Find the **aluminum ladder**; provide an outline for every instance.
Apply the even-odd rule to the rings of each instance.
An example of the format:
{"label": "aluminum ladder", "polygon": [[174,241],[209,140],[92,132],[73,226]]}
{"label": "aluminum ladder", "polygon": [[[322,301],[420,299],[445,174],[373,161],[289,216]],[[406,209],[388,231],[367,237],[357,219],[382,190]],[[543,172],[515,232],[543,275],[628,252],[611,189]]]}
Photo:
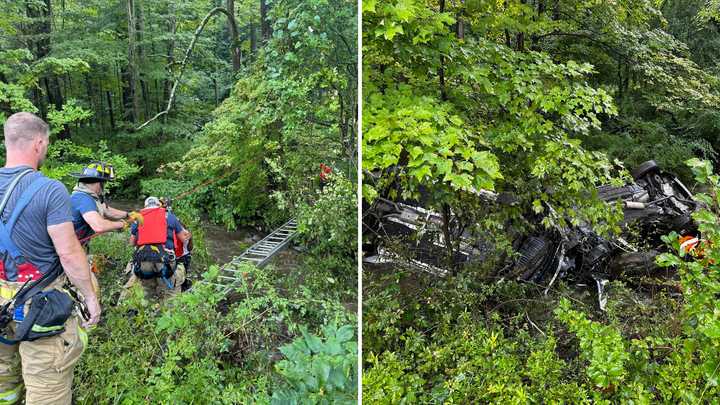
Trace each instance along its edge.
{"label": "aluminum ladder", "polygon": [[243,252],[243,253],[221,267],[216,282],[210,283],[219,288],[223,288],[227,293],[241,278],[241,272],[233,267],[243,262],[253,263],[258,268],[265,266],[272,258],[287,247],[297,232],[297,223],[294,217],[281,226]]}

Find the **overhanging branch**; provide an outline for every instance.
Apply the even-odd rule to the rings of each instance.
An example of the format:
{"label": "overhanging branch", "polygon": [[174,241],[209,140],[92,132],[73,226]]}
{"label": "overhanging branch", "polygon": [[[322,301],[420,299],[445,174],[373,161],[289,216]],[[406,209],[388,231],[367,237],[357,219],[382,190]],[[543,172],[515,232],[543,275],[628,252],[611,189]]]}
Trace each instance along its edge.
{"label": "overhanging branch", "polygon": [[209,12],[203,19],[201,23],[196,30],[192,40],[185,52],[184,58],[181,63],[179,74],[173,84],[165,111],[161,111],[134,130],[138,131],[142,129],[152,122],[165,115],[168,114],[173,104],[177,88],[181,80],[195,45],[204,28],[211,18],[218,13],[224,13],[230,20],[230,15],[227,9],[220,7],[216,7]]}

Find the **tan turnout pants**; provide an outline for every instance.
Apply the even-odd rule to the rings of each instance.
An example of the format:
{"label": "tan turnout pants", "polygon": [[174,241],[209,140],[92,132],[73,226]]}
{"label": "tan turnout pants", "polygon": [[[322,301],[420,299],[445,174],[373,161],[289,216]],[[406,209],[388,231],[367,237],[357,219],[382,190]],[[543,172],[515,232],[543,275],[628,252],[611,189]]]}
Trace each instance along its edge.
{"label": "tan turnout pants", "polygon": [[[23,393],[23,383],[25,394],[25,403],[29,405],[42,404],[71,404],[72,396],[73,369],[87,345],[87,336],[80,326],[79,318],[74,314],[65,322],[65,331],[58,335],[38,339],[34,341],[24,341],[14,345],[7,345],[0,343],[0,405],[19,403]],[[0,287],[18,290],[22,283],[0,281]],[[12,320],[2,333],[6,336],[13,337],[16,323]],[[62,276],[48,288],[63,284],[66,277]],[[0,306],[5,304],[9,299],[0,296]],[[29,301],[24,308],[29,309]]]}
{"label": "tan turnout pants", "polygon": [[[178,263],[175,270],[174,275],[170,278],[173,288],[169,289],[166,282],[160,277],[149,279],[140,279],[132,273],[132,261],[126,266],[126,272],[131,273],[131,277],[125,285],[121,298],[126,296],[126,291],[136,284],[140,284],[143,289],[146,299],[159,299],[164,300],[180,293],[181,287],[185,280],[185,269],[183,263]],[[158,273],[162,271],[163,263],[141,262],[141,271],[148,272],[154,271]]]}

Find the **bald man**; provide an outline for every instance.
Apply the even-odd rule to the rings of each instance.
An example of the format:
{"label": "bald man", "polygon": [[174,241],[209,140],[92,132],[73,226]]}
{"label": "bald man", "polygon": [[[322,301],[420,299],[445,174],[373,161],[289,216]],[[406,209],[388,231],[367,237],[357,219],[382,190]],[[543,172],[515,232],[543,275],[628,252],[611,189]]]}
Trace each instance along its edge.
{"label": "bald man", "polygon": [[[70,196],[62,183],[47,178],[38,171],[46,156],[49,143],[49,127],[44,121],[31,113],[21,112],[10,116],[4,124],[6,163],[0,170],[0,217],[6,226],[0,228],[0,252],[6,252],[4,261],[0,263],[0,306],[7,304],[23,284],[29,282],[28,287],[45,274],[52,275],[59,274],[42,292],[59,298],[59,302],[69,303],[62,312],[47,303],[34,312],[40,314],[31,325],[35,340],[22,340],[16,344],[0,343],[0,404],[12,404],[20,401],[24,390],[26,404],[70,404],[72,400],[72,377],[74,365],[79,359],[86,345],[87,337],[72,306],[72,302],[64,296],[65,292],[58,290],[68,279],[81,293],[90,316],[82,326],[86,327],[96,324],[100,318],[101,309],[91,282],[91,272],[85,253],[75,235],[72,220]],[[14,319],[0,332],[3,338],[20,339],[18,331],[27,327],[28,319],[32,320],[32,298],[19,309],[9,306]],[[41,325],[39,320],[51,313],[70,315],[64,323],[61,316],[56,326]]]}

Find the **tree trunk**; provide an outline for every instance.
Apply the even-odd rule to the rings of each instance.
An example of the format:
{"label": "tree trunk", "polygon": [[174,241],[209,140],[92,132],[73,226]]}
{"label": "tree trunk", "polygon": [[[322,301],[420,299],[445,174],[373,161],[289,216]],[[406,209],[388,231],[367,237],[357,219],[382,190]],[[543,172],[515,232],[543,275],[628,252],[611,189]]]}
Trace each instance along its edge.
{"label": "tree trunk", "polygon": [[[36,51],[35,56],[36,61],[43,59],[50,53],[51,47],[52,21],[52,4],[51,0],[44,0],[44,7],[40,7],[36,4],[32,6],[28,1],[26,4],[27,15],[35,21],[29,25],[30,29],[29,34],[36,37],[35,44]],[[46,91],[47,101],[46,105],[52,105],[56,111],[61,110],[64,103],[58,77],[48,73],[48,74],[40,80]],[[70,135],[69,127],[63,127],[59,135],[59,139],[67,139]],[[47,118],[47,109],[41,108],[43,112],[43,117]]]}
{"label": "tree trunk", "polygon": [[[168,42],[167,57],[167,79],[164,80],[163,99],[161,104],[165,104],[169,100],[172,84],[172,67],[175,62],[174,57],[175,39],[175,35],[177,31],[177,25],[175,13],[174,3],[170,2],[170,17],[169,19],[170,25],[169,29],[172,34],[171,38]],[[158,112],[160,111],[160,107],[158,107]]]}
{"label": "tree trunk", "polygon": [[148,86],[146,81],[142,80],[140,80],[140,86],[142,94],[143,103],[144,109],[144,116],[148,118],[151,114],[150,113],[150,104]]}
{"label": "tree trunk", "polygon": [[618,72],[618,103],[621,108],[623,103],[622,103],[624,96],[624,87],[622,71],[623,67],[622,66],[622,61],[619,57],[618,60],[618,68],[617,66]]}
{"label": "tree trunk", "polygon": [[260,6],[261,28],[261,37],[263,42],[267,42],[270,38],[272,34],[272,30],[270,22],[268,16],[269,7],[266,2],[266,0],[260,0]]}
{"label": "tree trunk", "polygon": [[128,54],[127,67],[125,71],[125,79],[127,87],[127,95],[124,101],[125,103],[126,119],[132,123],[136,123],[139,117],[139,97],[137,89],[138,75],[136,33],[136,27],[135,4],[134,0],[126,0],[128,24]]}
{"label": "tree trunk", "polygon": [[255,24],[251,22],[249,25],[249,34],[250,44],[251,54],[255,54],[257,47],[256,31]]}
{"label": "tree trunk", "polygon": [[[441,99],[446,102],[447,96],[445,80],[445,72],[444,68],[445,62],[445,58],[441,54],[440,59],[439,77],[440,85]],[[445,0],[440,0],[440,13],[443,13],[445,10]]]}
{"label": "tree trunk", "polygon": [[222,13],[229,17],[229,13],[224,7],[215,7],[204,17],[200,24],[196,29],[193,38],[186,50],[180,65],[179,72],[173,84],[165,110],[161,111],[138,127],[134,128],[137,132],[157,119],[168,115],[172,107],[178,86],[181,80],[197,41],[199,37],[209,20],[218,13]]}
{"label": "tree trunk", "polygon": [[156,78],[154,81],[154,92],[155,98],[154,96],[155,102],[155,113],[159,112],[161,108],[160,94],[160,86],[159,82]]}
{"label": "tree trunk", "polygon": [[95,103],[94,90],[92,84],[92,79],[90,73],[85,73],[83,76],[85,81],[87,97],[92,110],[96,112],[91,118],[93,126],[103,127],[102,113],[102,109],[97,107]]}
{"label": "tree trunk", "polygon": [[[546,7],[545,2],[545,0],[538,0],[537,7],[537,15],[538,19],[542,18],[545,12]],[[531,37],[531,49],[535,51],[539,51],[539,39],[537,34],[532,34]]]}
{"label": "tree trunk", "polygon": [[233,65],[233,71],[236,72],[240,69],[241,63],[241,54],[240,45],[238,37],[238,30],[235,17],[235,9],[234,0],[226,0],[226,8],[228,12],[228,29],[231,41],[231,50]]}
{"label": "tree trunk", "polygon": [[451,216],[451,210],[449,204],[442,204],[442,214],[443,222],[442,227],[444,242],[446,250],[446,261],[448,268],[452,270],[452,273],[455,277],[457,274],[457,269],[454,262],[454,252],[453,245],[452,236],[450,228]]}
{"label": "tree trunk", "polygon": [[110,91],[106,91],[106,97],[108,106],[108,110],[111,128],[112,130],[116,130],[116,125],[114,115],[112,100],[112,95]]}
{"label": "tree trunk", "polygon": [[136,58],[137,64],[136,62],[137,75],[140,85],[144,113],[143,118],[139,118],[139,120],[150,116],[150,104],[147,81],[145,72],[139,68],[146,63],[146,52],[144,44],[145,19],[144,8],[144,4],[143,0],[137,0],[138,2],[136,6],[137,11],[136,28],[137,47]]}
{"label": "tree trunk", "polygon": [[464,11],[465,4],[465,0],[461,0],[460,3],[460,9],[457,14],[456,17],[456,34],[457,38],[463,40],[465,36],[465,27],[463,19],[462,19]]}

